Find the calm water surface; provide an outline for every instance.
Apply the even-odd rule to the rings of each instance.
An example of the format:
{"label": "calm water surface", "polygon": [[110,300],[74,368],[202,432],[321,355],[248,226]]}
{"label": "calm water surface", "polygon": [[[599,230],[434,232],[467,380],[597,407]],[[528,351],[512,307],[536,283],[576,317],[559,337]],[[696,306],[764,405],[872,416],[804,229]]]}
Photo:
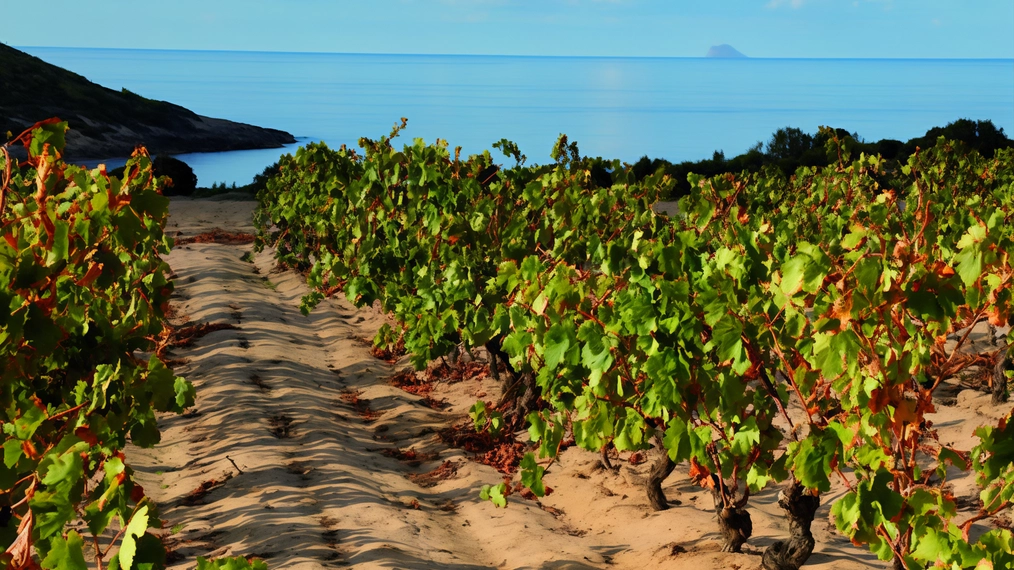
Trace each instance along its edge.
{"label": "calm water surface", "polygon": [[[959,118],[989,119],[1009,132],[1014,131],[1014,60],[862,60],[639,58],[590,58],[328,54],[34,48],[23,50],[113,89],[126,88],[150,98],[172,101],[201,114],[285,130],[304,140],[323,140],[334,146],[385,134],[402,115],[410,120],[402,140],[443,138],[468,153],[480,152],[502,137],[517,142],[533,162],[546,162],[555,137],[566,132],[585,154],[633,161],[644,155],[677,161],[709,157],[714,150],[736,155],[781,127],[794,126],[813,133],[820,124],[843,128],[872,140],[890,138],[906,140]],[[282,149],[183,156],[196,170],[202,186],[219,181],[243,184],[277,158]]]}

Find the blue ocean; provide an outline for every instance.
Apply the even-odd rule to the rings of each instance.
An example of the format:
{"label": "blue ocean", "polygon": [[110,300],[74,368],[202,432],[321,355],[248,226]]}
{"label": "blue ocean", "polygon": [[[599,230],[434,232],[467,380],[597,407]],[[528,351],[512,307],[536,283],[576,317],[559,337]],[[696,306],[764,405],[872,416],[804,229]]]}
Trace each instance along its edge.
{"label": "blue ocean", "polygon": [[[379,138],[404,116],[410,120],[403,141],[445,139],[468,154],[480,152],[503,137],[518,143],[531,162],[549,162],[549,151],[560,132],[577,141],[583,154],[633,161],[644,155],[677,161],[707,158],[718,149],[731,157],[768,138],[777,129],[790,126],[814,133],[820,124],[845,129],[868,140],[912,138],[959,118],[990,120],[1010,133],[1014,130],[1014,60],[730,59],[385,55],[45,48],[19,48],[113,89],[125,88],[149,98],[171,101],[201,114],[289,131],[302,142],[322,140],[331,145],[356,145],[359,137]],[[217,182],[244,184],[288,149],[183,155],[205,187]]]}

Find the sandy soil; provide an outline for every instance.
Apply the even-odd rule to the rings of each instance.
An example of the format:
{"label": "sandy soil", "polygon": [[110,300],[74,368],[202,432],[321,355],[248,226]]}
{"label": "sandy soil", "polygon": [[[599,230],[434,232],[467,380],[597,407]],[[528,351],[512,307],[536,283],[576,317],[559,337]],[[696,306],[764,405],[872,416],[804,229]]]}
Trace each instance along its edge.
{"label": "sandy soil", "polygon": [[[485,568],[580,569],[602,568],[759,569],[761,551],[788,531],[773,488],[750,500],[755,534],[741,554],[722,554],[710,494],[689,484],[684,466],[677,467],[664,488],[674,508],[651,513],[641,486],[649,463],[632,464],[627,453],[616,459],[618,473],[602,469],[597,454],[569,448],[545,477],[556,492],[538,502],[512,496],[508,509],[498,509],[478,499],[479,487],[503,480],[493,468],[470,461],[472,454],[445,446],[435,432],[461,421],[477,397],[493,398],[496,383],[483,377],[437,386],[431,398],[447,403],[437,411],[421,398],[389,385],[389,377],[408,366],[403,360],[392,365],[369,355],[369,340],[385,321],[376,311],[356,309],[343,300],[328,300],[308,317],[298,311],[306,286],[293,272],[277,272],[269,252],[241,260],[253,246],[212,244],[180,246],[168,257],[177,278],[177,310],[195,322],[226,323],[237,327],[208,334],[191,347],[173,353],[187,363],[176,368],[197,386],[197,404],[187,415],[162,417],[163,442],[153,450],[129,449],[128,457],[145,489],[160,504],[166,543],[174,549],[173,568],[192,568],[196,556],[242,555],[264,558],[272,568],[394,568],[463,570]],[[187,236],[217,228],[251,232],[252,202],[173,200],[169,232]],[[839,487],[826,497],[813,526],[818,546],[807,567],[822,570],[882,569],[885,565],[837,534],[828,518],[830,503],[843,492]],[[937,420],[944,440],[967,446],[973,426],[991,422],[1004,411],[988,405],[988,397],[953,382]],[[395,449],[415,451],[415,461],[398,460]],[[968,477],[955,482],[955,492],[971,491]]]}

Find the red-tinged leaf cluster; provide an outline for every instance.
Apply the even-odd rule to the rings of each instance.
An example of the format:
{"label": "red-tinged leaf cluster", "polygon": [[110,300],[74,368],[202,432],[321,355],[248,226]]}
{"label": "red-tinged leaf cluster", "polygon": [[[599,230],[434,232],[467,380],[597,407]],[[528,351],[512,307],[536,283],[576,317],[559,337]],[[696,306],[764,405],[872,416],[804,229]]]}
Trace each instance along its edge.
{"label": "red-tinged leaf cluster", "polygon": [[205,498],[214,490],[222,486],[233,477],[231,473],[222,479],[211,479],[204,481],[180,500],[182,505],[191,506],[205,504]]}
{"label": "red-tinged leaf cluster", "polygon": [[397,448],[389,448],[381,451],[382,455],[406,462],[410,465],[419,465],[424,462],[436,459],[438,455],[434,453],[421,453],[411,449],[405,450]]}
{"label": "red-tinged leaf cluster", "polygon": [[439,411],[447,408],[450,404],[445,400],[436,400],[430,396],[426,396],[422,399],[421,403],[431,409]]}
{"label": "red-tinged leaf cluster", "polygon": [[379,418],[381,414],[371,409],[369,405],[369,400],[361,398],[362,392],[357,390],[346,390],[341,393],[339,397],[341,401],[349,404],[366,423],[370,423]]}
{"label": "red-tinged leaf cluster", "polygon": [[392,376],[390,381],[392,385],[410,393],[423,396],[430,394],[434,390],[434,382],[443,382],[449,384],[454,384],[466,380],[485,377],[489,375],[489,364],[475,361],[463,362],[459,361],[455,366],[440,360],[422,372],[417,372],[410,370],[405,370]]}
{"label": "red-tinged leaf cluster", "polygon": [[381,346],[374,345],[369,352],[376,358],[394,364],[402,355],[403,357],[406,353],[405,347],[403,339],[400,339],[391,345]]}
{"label": "red-tinged leaf cluster", "polygon": [[394,386],[406,392],[421,396],[425,396],[433,391],[433,385],[432,380],[421,378],[414,370],[406,370],[392,376],[389,382]]}
{"label": "red-tinged leaf cluster", "polygon": [[237,326],[227,323],[199,323],[180,326],[168,326],[160,337],[156,352],[160,357],[164,357],[169,349],[191,347],[199,340],[210,333],[225,330],[241,330]]}
{"label": "red-tinged leaf cluster", "polygon": [[473,454],[473,458],[476,462],[493,467],[502,473],[511,475],[517,472],[521,461],[525,453],[525,445],[511,439],[506,435],[494,438],[487,432],[477,432],[471,424],[461,424],[444,429],[439,432],[442,441],[451,447],[463,449]]}
{"label": "red-tinged leaf cluster", "polygon": [[[552,495],[555,490],[549,486],[544,486],[544,492],[540,495],[536,494],[521,481],[513,482],[512,473],[506,473],[503,482],[503,496],[506,497],[516,494],[520,495],[524,499],[538,502],[541,497]],[[561,515],[563,512],[551,507],[542,506],[543,509],[557,516]]]}
{"label": "red-tinged leaf cluster", "polygon": [[476,454],[475,460],[480,463],[493,467],[498,471],[505,474],[512,475],[516,473],[525,454],[526,448],[524,444],[516,441],[502,441],[493,444],[492,448],[484,452]]}
{"label": "red-tinged leaf cluster", "polygon": [[447,460],[433,470],[422,474],[409,474],[405,477],[424,488],[435,487],[439,482],[455,478],[459,467],[457,463]]}
{"label": "red-tinged leaf cluster", "polygon": [[[487,364],[476,362],[459,363],[453,366],[442,361],[421,373],[410,370],[405,370],[394,375],[389,381],[392,385],[412,394],[426,396],[434,390],[434,383],[439,381],[451,384],[470,379],[483,377],[487,375],[489,369]],[[434,401],[430,407],[440,410],[441,404]]]}
{"label": "red-tinged leaf cluster", "polygon": [[454,365],[445,362],[441,360],[434,365],[427,368],[424,372],[425,377],[430,381],[441,381],[451,385],[462,381],[485,377],[489,376],[490,372],[489,364],[484,362],[472,361],[465,362],[460,360]]}

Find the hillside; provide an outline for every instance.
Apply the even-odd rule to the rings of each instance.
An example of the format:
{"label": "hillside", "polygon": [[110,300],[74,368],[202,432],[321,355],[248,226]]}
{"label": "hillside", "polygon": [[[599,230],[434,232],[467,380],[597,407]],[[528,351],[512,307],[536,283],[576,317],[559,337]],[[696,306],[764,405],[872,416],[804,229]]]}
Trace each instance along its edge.
{"label": "hillside", "polygon": [[209,152],[246,149],[275,148],[295,141],[294,137],[286,132],[202,116],[178,105],[149,99],[126,90],[118,92],[93,83],[83,77],[0,43],[0,136],[9,131],[17,134],[35,122],[55,116],[69,122],[72,130],[67,135],[67,153],[71,158],[127,156],[137,144],[144,144],[153,153]]}

